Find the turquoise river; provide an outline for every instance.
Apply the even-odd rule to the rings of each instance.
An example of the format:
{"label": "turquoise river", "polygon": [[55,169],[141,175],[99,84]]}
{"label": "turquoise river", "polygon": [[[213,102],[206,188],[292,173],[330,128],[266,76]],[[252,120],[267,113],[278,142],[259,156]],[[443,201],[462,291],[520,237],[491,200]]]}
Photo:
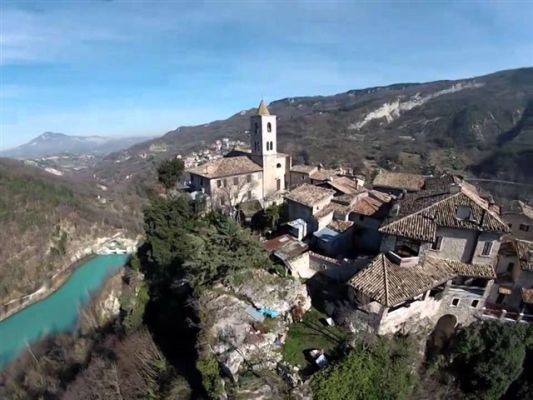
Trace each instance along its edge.
{"label": "turquoise river", "polygon": [[80,310],[90,302],[92,294],[99,290],[110,276],[116,273],[123,267],[127,260],[128,255],[101,255],[93,258],[78,267],[63,286],[48,297],[28,307],[8,318],[0,323],[0,370],[10,362],[16,359],[31,344],[49,335],[72,332],[78,328]]}

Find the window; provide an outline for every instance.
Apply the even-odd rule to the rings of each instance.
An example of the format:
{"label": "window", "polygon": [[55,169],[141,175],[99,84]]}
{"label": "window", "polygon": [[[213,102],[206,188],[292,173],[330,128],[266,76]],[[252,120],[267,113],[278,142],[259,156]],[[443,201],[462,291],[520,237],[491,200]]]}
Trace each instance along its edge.
{"label": "window", "polygon": [[528,232],[530,227],[529,225],[525,224],[520,224],[519,226],[519,230],[521,231]]}
{"label": "window", "polygon": [[258,128],[259,130],[258,125],[258,124],[257,121],[254,125],[254,133],[257,134],[258,132]]}
{"label": "window", "polygon": [[451,306],[456,307],[459,305],[459,299],[457,298],[453,298],[451,304]]}
{"label": "window", "polygon": [[271,132],[272,128],[270,121],[268,124],[267,122],[267,132]]}
{"label": "window", "polygon": [[223,185],[225,189],[227,186],[227,179],[223,179]]}
{"label": "window", "polygon": [[439,251],[441,250],[442,241],[443,237],[441,236],[437,236],[435,242],[432,243],[432,250]]}
{"label": "window", "polygon": [[220,199],[220,203],[223,207],[225,204],[225,199],[223,198]]}
{"label": "window", "polygon": [[479,300],[473,300],[471,303],[471,307],[473,308],[477,308],[478,304],[479,304]]}
{"label": "window", "polygon": [[247,198],[248,200],[252,199],[252,193],[251,191],[247,191]]}
{"label": "window", "polygon": [[305,178],[305,177],[303,174],[301,177],[301,180],[304,180]]}
{"label": "window", "polygon": [[247,183],[251,183],[252,179],[252,175],[247,175],[246,177]]}
{"label": "window", "polygon": [[221,180],[217,180],[217,186],[219,189],[222,185],[222,184]]}
{"label": "window", "polygon": [[281,190],[281,180],[279,179],[276,180],[277,188],[278,191]]}
{"label": "window", "polygon": [[239,179],[238,177],[234,177],[233,179],[233,183],[234,185],[238,185],[239,183]]}
{"label": "window", "polygon": [[513,262],[509,262],[507,268],[507,272],[512,272],[513,268],[514,268],[514,264]]}
{"label": "window", "polygon": [[490,255],[493,243],[491,242],[493,241],[488,241],[490,242],[485,242],[484,245],[483,249],[481,254],[485,256],[486,256]]}
{"label": "window", "polygon": [[276,167],[279,168],[283,167],[282,166],[281,163],[277,163]]}
{"label": "window", "polygon": [[470,219],[471,215],[471,210],[470,206],[464,205],[459,205],[457,208],[456,212],[456,216],[458,219],[465,220]]}
{"label": "window", "polygon": [[497,297],[495,302],[497,303],[495,304],[502,304],[505,298],[505,294],[500,293]]}

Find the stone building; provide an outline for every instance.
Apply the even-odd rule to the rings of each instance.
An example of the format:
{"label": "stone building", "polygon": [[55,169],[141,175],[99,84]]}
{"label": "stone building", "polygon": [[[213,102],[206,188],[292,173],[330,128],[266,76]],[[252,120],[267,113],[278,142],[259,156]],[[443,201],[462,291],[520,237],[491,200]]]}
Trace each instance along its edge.
{"label": "stone building", "polygon": [[424,187],[425,179],[422,175],[416,174],[393,172],[380,170],[372,182],[372,188],[389,194],[399,195],[403,192],[418,192]]}
{"label": "stone building", "polygon": [[349,282],[348,297],[357,307],[355,312],[357,325],[371,329],[380,334],[387,334],[399,331],[405,332],[416,329],[425,322],[430,326],[434,325],[440,317],[452,314],[459,323],[468,324],[474,320],[475,312],[481,307],[490,290],[492,281],[495,277],[494,270],[490,265],[477,265],[435,258],[430,256],[402,258],[390,251],[388,254],[380,254],[364,269],[353,277]]}
{"label": "stone building", "polygon": [[496,259],[502,235],[510,231],[500,216],[489,208],[489,204],[475,193],[459,185],[453,185],[446,191],[422,191],[418,193],[407,194],[401,199],[392,205],[388,218],[379,230],[384,235],[380,248],[382,252],[393,251],[402,256],[415,256],[427,253],[439,258],[460,261],[466,263],[496,264]]}
{"label": "stone building", "polygon": [[533,241],[533,207],[530,206],[519,200],[514,200],[509,206],[502,210],[502,217],[508,225],[514,237],[524,240]]}
{"label": "stone building", "polygon": [[446,190],[424,190],[414,193],[403,194],[391,208],[388,217],[379,230],[383,235],[380,248],[381,252],[367,268],[357,274],[350,282],[352,300],[357,305],[357,312],[362,320],[379,333],[389,333],[418,326],[420,321],[425,318],[431,325],[442,315],[452,315],[458,323],[469,324],[484,307],[496,277],[495,269],[501,238],[508,230],[507,226],[486,200],[481,198],[468,187],[453,184]]}
{"label": "stone building", "polygon": [[486,314],[515,320],[519,319],[533,322],[533,242],[515,239],[504,242],[501,246],[498,257],[497,270],[497,278],[490,295],[486,303]]}
{"label": "stone building", "polygon": [[264,242],[264,249],[277,261],[282,262],[294,278],[308,279],[314,275],[315,271],[310,268],[309,248],[306,244],[287,234],[285,234]]}
{"label": "stone building", "polygon": [[335,193],[333,190],[324,188],[309,184],[303,184],[291,191],[285,196],[288,206],[288,215],[290,220],[302,219],[307,225],[306,233],[310,234],[328,225],[333,219],[334,210],[330,206],[331,201]]}
{"label": "stone building", "polygon": [[277,152],[277,136],[276,115],[271,115],[265,103],[261,101],[256,114],[251,117],[250,124],[250,140],[251,152],[234,151],[222,158],[213,160],[188,170],[191,180],[191,188],[195,191],[204,192],[209,198],[210,203],[213,208],[235,207],[244,201],[255,200],[259,201],[264,207],[282,200],[282,193],[287,190],[291,165],[291,159],[289,155]]}

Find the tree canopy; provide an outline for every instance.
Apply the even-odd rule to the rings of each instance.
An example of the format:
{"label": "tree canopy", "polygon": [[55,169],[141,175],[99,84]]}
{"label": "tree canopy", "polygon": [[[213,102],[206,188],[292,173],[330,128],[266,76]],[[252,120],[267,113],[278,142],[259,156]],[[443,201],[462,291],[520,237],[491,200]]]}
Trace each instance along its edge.
{"label": "tree canopy", "polygon": [[157,169],[158,177],[159,182],[162,183],[165,188],[169,189],[176,185],[177,181],[182,177],[184,170],[184,164],[182,160],[174,158],[172,159],[168,159],[161,162]]}
{"label": "tree canopy", "polygon": [[527,346],[531,347],[533,338],[531,330],[524,326],[518,326],[496,322],[487,322],[472,325],[459,331],[450,349],[451,366],[460,383],[462,389],[468,397],[486,399],[498,399],[503,396],[513,381],[517,379],[522,372]]}
{"label": "tree canopy", "polygon": [[414,373],[416,354],[412,344],[408,339],[400,338],[395,340],[384,338],[375,338],[369,342],[360,340],[354,345],[354,349],[344,358],[330,367],[318,373],[311,382],[314,400],[371,400],[394,399],[409,399],[415,384]]}
{"label": "tree canopy", "polygon": [[222,280],[236,271],[248,268],[268,267],[270,263],[266,252],[248,230],[244,229],[231,219],[223,215],[214,213],[204,217],[199,217],[194,215],[191,202],[184,196],[174,198],[154,200],[145,211],[145,230],[149,256],[163,279],[171,277],[176,278],[184,277],[195,287],[211,284],[218,280]]}

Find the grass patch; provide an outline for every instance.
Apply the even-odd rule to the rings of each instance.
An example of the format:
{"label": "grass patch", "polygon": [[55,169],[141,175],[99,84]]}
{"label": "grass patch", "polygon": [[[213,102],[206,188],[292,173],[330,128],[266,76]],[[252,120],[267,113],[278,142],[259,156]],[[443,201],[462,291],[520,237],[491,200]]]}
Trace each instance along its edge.
{"label": "grass patch", "polygon": [[305,356],[307,351],[311,349],[322,349],[327,353],[335,352],[338,346],[344,342],[347,338],[348,332],[336,326],[331,327],[326,325],[322,320],[328,317],[313,308],[306,313],[302,322],[291,325],[285,342],[283,348],[283,359],[293,365],[304,367],[309,364]]}

